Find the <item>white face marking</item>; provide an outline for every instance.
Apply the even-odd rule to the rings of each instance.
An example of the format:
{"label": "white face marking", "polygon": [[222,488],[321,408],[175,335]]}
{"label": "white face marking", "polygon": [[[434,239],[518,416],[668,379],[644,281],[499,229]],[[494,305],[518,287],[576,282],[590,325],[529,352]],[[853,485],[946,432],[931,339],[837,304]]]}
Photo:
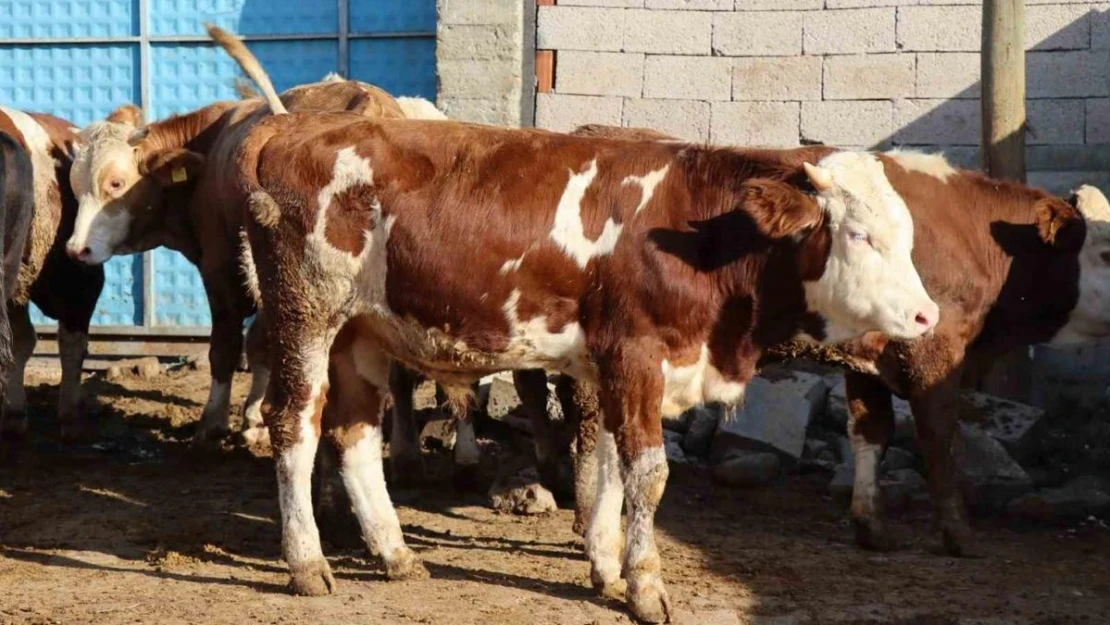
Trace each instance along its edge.
{"label": "white face marking", "polygon": [[894,149],[884,153],[907,171],[917,172],[933,176],[945,183],[949,177],[957,173],[956,169],[949,163],[942,153],[931,154],[913,150]]}
{"label": "white face marking", "polygon": [[586,171],[579,173],[569,171],[569,179],[558,204],[553,226],[550,235],[552,240],[568,254],[583,270],[592,258],[612,253],[623,227],[615,223],[611,218],[606,221],[601,234],[595,242],[585,237],[582,216],[582,201],[588,188],[597,174],[597,163],[595,159],[590,161]]}
{"label": "white face marking", "polygon": [[1096,187],[1085,185],[1076,190],[1077,208],[1085,218],[1087,231],[1083,246],[1079,254],[1080,273],[1079,278],[1079,296],[1076,306],[1064,327],[1059,330],[1051,342],[1055,344],[1070,344],[1095,340],[1110,336],[1110,202]]}
{"label": "white face marking", "polygon": [[926,292],[911,259],[913,244],[913,222],[905,203],[894,190],[885,176],[882,164],[871,154],[856,152],[837,152],[823,159],[818,165],[831,176],[831,187],[820,192],[816,199],[827,214],[832,241],[830,253],[822,277],[804,284],[809,309],[821,315],[826,321],[826,342],[839,342],[870,331],[879,331],[893,338],[912,339],[932,329],[938,321],[939,309]]}
{"label": "white face marking", "polygon": [[382,463],[382,437],[380,428],[365,425],[360,439],[342,452],[340,472],[367,543],[377,548],[387,562],[395,560],[401,552],[407,551],[399,521],[387,490]]}
{"label": "white face marking", "polygon": [[622,186],[634,184],[641,186],[641,199],[634,212],[637,216],[650,201],[658,184],[665,178],[669,170],[669,164],[661,168],[650,172],[643,176],[627,176],[622,182]]}
{"label": "white face marking", "polygon": [[587,556],[591,564],[591,576],[595,583],[614,584],[621,578],[620,556],[622,544],[620,521],[624,496],[617,450],[614,435],[603,428],[599,430],[594,452],[598,471],[596,495],[590,521],[585,538]]}
{"label": "white face marking", "polygon": [[690,408],[710,402],[720,402],[726,404],[736,404],[743,400],[745,384],[728,380],[711,364],[708,346],[703,343],[698,361],[690,365],[674,366],[665,358],[662,363],[662,370],[664,378],[664,390],[661,410],[664,417],[673,417],[681,414]]}
{"label": "white face marking", "polygon": [[547,330],[546,316],[539,316],[523,322],[519,319],[517,308],[521,293],[518,289],[513,289],[502,308],[509,323],[509,342],[506,353],[523,368],[540,368],[544,367],[587,375],[585,336],[581,326],[576,322],[567,324],[555,334]]}
{"label": "white face marking", "polygon": [[[135,128],[129,125],[110,122],[95,122],[81,131],[80,142],[70,173],[70,183],[79,204],[73,232],[66,245],[67,251],[82,262],[92,265],[103,263],[116,253],[126,253],[123,244],[128,235],[132,218],[131,207],[125,203],[126,195],[140,179],[135,149],[127,142]],[[114,185],[106,203],[103,189],[98,186],[105,184]]]}

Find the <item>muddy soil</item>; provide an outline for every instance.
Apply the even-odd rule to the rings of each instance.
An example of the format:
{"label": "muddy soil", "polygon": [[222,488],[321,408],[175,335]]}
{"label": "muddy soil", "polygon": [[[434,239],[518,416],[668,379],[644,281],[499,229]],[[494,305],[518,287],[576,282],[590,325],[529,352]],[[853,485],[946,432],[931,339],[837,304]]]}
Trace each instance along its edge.
{"label": "muddy soil", "polygon": [[[28,439],[0,443],[0,623],[203,623],[207,624],[292,623],[608,624],[630,622],[620,605],[595,597],[569,509],[542,518],[499,515],[486,508],[483,495],[458,491],[449,484],[447,453],[434,450],[427,459],[438,482],[422,489],[392,490],[408,542],[426,562],[432,579],[387,583],[382,565],[362,548],[324,543],[339,583],[334,596],[301,599],[287,594],[285,566],[280,559],[278,513],[271,459],[234,446],[207,453],[190,452],[188,440],[207,393],[207,374],[183,369],[149,379],[89,377],[85,391],[99,402],[102,438],[91,445],[59,444],[51,421],[58,377],[50,372],[36,373],[30,391],[35,423]],[[659,545],[678,623],[713,625],[759,623],[1049,624],[1110,623],[1110,530],[1097,520],[1069,526],[1011,526],[990,518],[975,521],[987,558],[960,561],[937,554],[927,506],[917,506],[894,517],[908,540],[902,551],[886,554],[867,553],[854,547],[844,505],[825,496],[828,474],[792,475],[760,490],[731,490],[713,484],[704,468],[675,467],[657,520]],[[511,441],[485,442],[495,465],[523,446]],[[241,403],[248,379],[237,376],[235,401]]]}

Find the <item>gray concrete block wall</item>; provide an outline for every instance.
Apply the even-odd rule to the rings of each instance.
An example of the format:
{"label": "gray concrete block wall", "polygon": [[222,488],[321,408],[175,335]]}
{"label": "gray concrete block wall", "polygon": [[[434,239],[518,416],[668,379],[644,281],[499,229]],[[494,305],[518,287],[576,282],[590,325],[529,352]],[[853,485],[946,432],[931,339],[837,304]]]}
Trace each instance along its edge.
{"label": "gray concrete block wall", "polygon": [[[784,147],[812,142],[869,147],[906,145],[946,151],[961,163],[975,165],[981,125],[979,71],[982,3],[976,0],[557,0],[556,5],[538,7],[537,48],[557,51],[554,90],[537,99],[536,124],[564,131],[587,122],[617,122],[630,126],[652,126],[694,140]],[[1110,170],[1110,2],[1063,0],[1027,0],[1026,29],[1030,166],[1034,180],[1059,193],[1082,175]],[[1110,174],[1098,174],[1095,182],[1110,178]]]}
{"label": "gray concrete block wall", "polygon": [[522,102],[531,98],[524,98],[523,88],[532,89],[532,76],[524,77],[525,57],[525,11],[529,4],[521,0],[437,0],[437,72],[439,80],[437,106],[451,118],[490,124],[515,126],[524,121]]}

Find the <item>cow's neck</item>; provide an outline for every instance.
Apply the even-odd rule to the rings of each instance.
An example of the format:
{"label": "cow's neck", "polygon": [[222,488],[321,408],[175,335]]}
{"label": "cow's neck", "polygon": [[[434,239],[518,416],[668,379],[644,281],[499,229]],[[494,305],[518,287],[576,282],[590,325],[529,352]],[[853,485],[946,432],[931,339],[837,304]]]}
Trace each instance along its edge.
{"label": "cow's neck", "polygon": [[207,155],[224,124],[225,116],[237,104],[232,102],[219,102],[189,113],[172,117],[150,125],[148,135],[144,143],[150,151],[178,148],[186,148],[192,151]]}

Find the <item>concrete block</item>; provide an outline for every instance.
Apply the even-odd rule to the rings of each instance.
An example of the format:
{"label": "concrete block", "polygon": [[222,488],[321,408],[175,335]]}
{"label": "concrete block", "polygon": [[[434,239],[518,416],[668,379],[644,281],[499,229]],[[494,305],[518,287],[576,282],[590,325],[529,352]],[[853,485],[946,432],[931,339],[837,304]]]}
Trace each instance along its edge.
{"label": "concrete block", "polygon": [[823,86],[823,97],[828,100],[849,99],[880,99],[906,97],[912,97],[915,93],[915,56],[908,54],[869,54],[871,55],[831,56],[824,59]]}
{"label": "concrete block", "polygon": [[646,0],[645,5],[646,9],[665,10],[713,11],[731,11],[733,8],[733,0]]}
{"label": "concrete block", "polygon": [[[843,376],[838,376],[838,381],[830,389],[825,417],[825,422],[831,427],[840,432],[846,432],[850,416],[846,396],[846,386]],[[913,439],[915,431],[915,427],[909,402],[896,396],[892,396],[892,403],[895,419],[895,431],[893,437],[893,442],[904,443]],[[847,462],[851,459],[845,459],[842,455],[841,462]]]}
{"label": "concrete block", "polygon": [[625,126],[650,128],[690,141],[706,141],[709,133],[710,107],[708,102],[685,100],[642,99],[638,100],[626,99],[624,107],[623,122]]}
{"label": "concrete block", "polygon": [[892,134],[892,104],[888,101],[824,101],[822,102],[803,102],[801,108],[801,135],[803,140],[841,146],[876,146],[888,143]]}
{"label": "concrete block", "polygon": [[903,51],[979,51],[981,36],[981,6],[908,6],[897,8],[897,43]]}
{"label": "concrete block", "polygon": [[1030,434],[1034,425],[1044,417],[1045,410],[980,393],[969,392],[961,395],[960,414],[961,421],[972,424],[1004,445],[1012,455],[1019,457],[1028,449]]}
{"label": "concrete block", "polygon": [[696,100],[729,100],[731,95],[731,59],[718,57],[674,56],[648,56],[645,61],[643,94],[645,98]]}
{"label": "concrete block", "polygon": [[[921,0],[826,0],[825,8],[830,9],[860,8],[879,7],[892,7],[923,4]],[[960,0],[952,0],[949,4],[958,4]]]}
{"label": "concrete block", "polygon": [[644,0],[561,0],[557,5],[567,7],[574,6],[597,7],[624,8],[642,8],[644,5]]}
{"label": "concrete block", "polygon": [[625,11],[621,9],[561,6],[541,6],[537,13],[537,35],[536,46],[540,49],[618,51],[622,49]]}
{"label": "concrete block", "polygon": [[521,400],[516,391],[511,372],[504,372],[492,375],[487,382],[480,383],[476,406],[489,417],[496,420],[502,420],[521,406]]}
{"label": "concrete block", "polygon": [[[1110,188],[1110,172],[1103,170],[1093,171],[1029,171],[1027,177],[1028,183],[1032,186],[1041,188],[1055,195],[1066,197],[1075,189],[1084,184],[1091,184],[1102,189]],[[1079,390],[1073,387],[1072,391]],[[1099,394],[1104,397],[1103,393]]]}
{"label": "concrete block", "polygon": [[1056,4],[1041,6],[1027,6],[1025,13],[1025,41],[1027,50],[1076,50],[1089,48],[1091,41],[1091,27],[1090,6],[1078,4]]}
{"label": "concrete block", "polygon": [[968,99],[981,97],[981,61],[979,53],[969,53],[956,52],[952,53],[917,53],[916,97],[921,98]]}
{"label": "concrete block", "polygon": [[593,123],[621,126],[623,101],[618,97],[583,96],[542,93],[536,95],[536,127],[567,133],[582,124]]}
{"label": "concrete block", "polygon": [[779,147],[793,147],[799,144],[800,104],[796,102],[714,102],[712,108],[712,117],[710,141],[715,144],[748,146]]}
{"label": "concrete block", "polygon": [[515,98],[509,97],[499,98],[477,99],[441,98],[436,102],[438,106],[450,119],[491,125],[508,126],[517,125],[521,114],[519,101]]}
{"label": "concrete block", "polygon": [[981,106],[978,100],[953,100],[908,99],[896,101],[894,109],[895,140],[899,144],[922,145],[979,145],[981,129]]}
{"label": "concrete block", "polygon": [[798,10],[818,10],[824,8],[825,0],[736,0],[735,5],[735,11],[775,11]]}
{"label": "concrete block", "polygon": [[1032,487],[1032,481],[1022,468],[1010,456],[1002,445],[993,438],[975,426],[961,423],[958,438],[954,445],[954,455],[956,467],[960,475],[960,484],[968,504],[973,508],[988,509],[998,509],[1011,500],[1028,492]]}
{"label": "concrete block", "polygon": [[518,0],[485,0],[479,3],[472,0],[437,0],[437,13],[440,24],[522,24],[524,5]]}
{"label": "concrete block", "polygon": [[513,93],[518,86],[521,76],[521,69],[518,65],[510,63],[492,63],[480,60],[457,60],[441,59],[437,62],[439,77],[439,96],[447,98],[485,98],[491,93]]}
{"label": "concrete block", "polygon": [[1027,118],[1026,141],[1027,145],[1049,144],[1066,144],[1075,145],[1084,143],[1085,129],[1085,115],[1086,105],[1085,100],[1059,99],[1031,100],[1027,102]]}
{"label": "concrete block", "polygon": [[733,61],[732,99],[739,101],[763,100],[774,101],[821,100],[822,68],[822,59],[818,57],[797,56],[795,57],[762,57],[738,58]]}
{"label": "concrete block", "polygon": [[1079,51],[1068,51],[1064,52],[1031,52],[1027,54],[1027,98],[1037,98],[1105,97],[1110,95],[1110,66],[1105,52]]}
{"label": "concrete block", "polygon": [[790,56],[801,55],[804,12],[775,12],[750,12],[716,13],[713,17],[713,35],[712,46],[714,53],[727,56]]}
{"label": "concrete block", "polygon": [[806,438],[806,431],[812,419],[823,411],[828,390],[821,376],[798,372],[779,373],[772,377],[756,376],[747,385],[744,403],[733,418],[721,422],[715,435],[712,448],[712,457],[720,459],[727,457],[732,449],[773,451],[795,461],[801,458]]}
{"label": "concrete block", "polygon": [[634,54],[603,52],[592,52],[567,50],[559,52],[557,59],[558,67],[556,75],[555,92],[562,94],[597,95],[611,95],[633,97],[640,97],[643,91],[644,59],[643,54]]}
{"label": "concrete block", "polygon": [[1110,49],[1110,4],[1103,3],[1092,7],[1090,16],[1091,26],[1091,49],[1098,50],[1103,50]]}
{"label": "concrete block", "polygon": [[689,11],[660,11],[643,9],[625,11],[623,49],[627,52],[644,52],[658,54],[675,54],[706,55],[710,53],[712,33],[712,14],[707,12]]}
{"label": "concrete block", "polygon": [[1088,99],[1086,103],[1086,113],[1085,130],[1086,141],[1090,143],[1110,143],[1110,100],[1104,99]]}
{"label": "concrete block", "polygon": [[460,60],[468,59],[477,60],[492,60],[497,59],[510,60],[519,58],[521,47],[517,40],[519,36],[518,28],[508,25],[442,25],[437,32],[437,58]]}
{"label": "concrete block", "polygon": [[808,12],[804,14],[804,26],[803,49],[806,54],[851,54],[860,53],[891,52],[895,51],[896,11],[892,8],[873,8],[836,11]]}

